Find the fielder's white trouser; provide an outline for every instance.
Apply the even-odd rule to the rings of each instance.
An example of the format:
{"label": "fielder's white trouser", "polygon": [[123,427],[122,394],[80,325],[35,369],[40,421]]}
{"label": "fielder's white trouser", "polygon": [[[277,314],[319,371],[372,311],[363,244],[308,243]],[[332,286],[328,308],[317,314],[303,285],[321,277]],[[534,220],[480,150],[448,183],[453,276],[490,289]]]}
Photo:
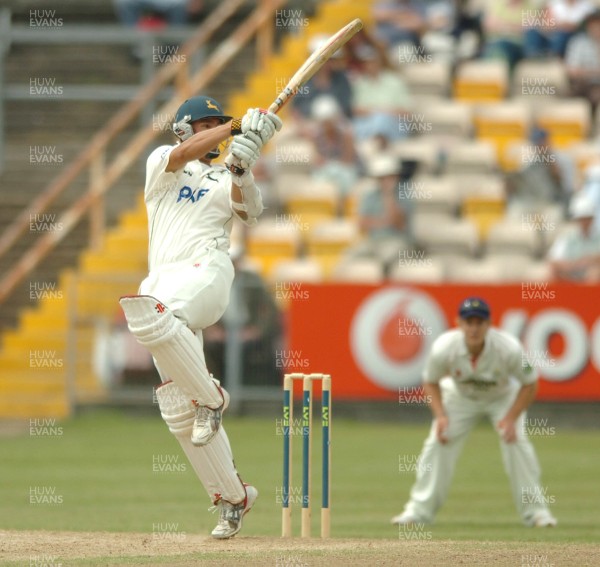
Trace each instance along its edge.
{"label": "fielder's white trouser", "polygon": [[[448,418],[447,443],[443,444],[437,439],[434,420],[418,461],[416,481],[411,490],[410,498],[404,509],[405,512],[427,522],[433,521],[435,515],[446,499],[457,460],[471,430],[482,417],[487,416],[494,427],[506,414],[513,402],[518,391],[517,386],[507,395],[492,401],[480,401],[467,398],[458,392],[453,382],[444,380],[441,385],[443,402]],[[516,422],[517,441],[508,444],[500,438],[500,444],[505,469],[509,477],[513,497],[517,510],[526,524],[530,524],[537,514],[549,512],[540,481],[541,472],[534,448],[527,437],[524,412]]]}
{"label": "fielder's white trouser", "polygon": [[203,485],[212,501],[215,505],[221,497],[232,503],[239,503],[245,499],[246,493],[244,486],[236,470],[229,441],[222,423],[215,437],[206,445],[201,447],[193,445],[191,441],[191,435],[195,414],[194,406],[186,395],[178,388],[174,382],[165,382],[156,389],[156,397],[163,417],[171,432],[175,435],[200,481]]}
{"label": "fielder's white trouser", "polygon": [[209,250],[193,260],[166,265],[152,271],[140,286],[140,295],[122,298],[120,302],[128,322],[129,329],[141,344],[151,352],[163,378],[172,380],[198,404],[216,408],[223,404],[223,396],[212,380],[205,361],[201,329],[213,324],[222,316],[229,300],[229,295],[234,273],[233,266],[228,255],[217,250]]}

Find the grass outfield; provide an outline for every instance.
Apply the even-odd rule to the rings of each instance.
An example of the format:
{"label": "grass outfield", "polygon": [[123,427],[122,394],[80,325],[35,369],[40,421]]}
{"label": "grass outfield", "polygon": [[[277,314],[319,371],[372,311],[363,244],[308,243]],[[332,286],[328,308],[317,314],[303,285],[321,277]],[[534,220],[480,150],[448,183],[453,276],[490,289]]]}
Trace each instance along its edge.
{"label": "grass outfield", "polygon": [[[460,460],[450,495],[434,526],[421,526],[414,532],[404,532],[389,524],[389,519],[401,511],[414,478],[413,465],[427,431],[427,426],[334,419],[332,423],[332,537],[365,540],[389,539],[392,549],[399,542],[407,549],[420,543],[424,551],[430,544],[458,545],[457,554],[472,547],[485,549],[486,542],[505,543],[504,548],[524,551],[523,542],[529,542],[528,550],[565,549],[565,544],[594,544],[600,541],[596,495],[600,460],[598,431],[557,428],[555,434],[533,438],[543,470],[542,486],[560,525],[555,529],[527,529],[522,526],[511,501],[507,478],[503,471],[496,435],[485,425],[474,431]],[[158,415],[142,416],[114,411],[94,411],[31,434],[28,428],[20,433],[0,438],[0,530],[50,530],[60,532],[132,532],[146,535],[147,539],[182,548],[209,534],[217,519],[208,510],[210,503],[179,448]],[[237,541],[279,541],[281,516],[280,499],[282,440],[276,418],[229,418],[225,421],[241,476],[258,488],[260,496]],[[318,534],[320,476],[314,480],[313,533]],[[313,470],[319,472],[319,436],[315,433]],[[304,551],[286,564],[313,564]],[[357,558],[365,551],[361,565],[370,565],[367,551],[356,549]],[[237,564],[232,557],[229,565],[256,564],[243,556]],[[297,498],[299,467],[294,472],[294,493]],[[140,562],[132,564],[180,564],[171,559],[166,563]],[[299,514],[296,506],[295,528],[299,529]],[[4,550],[0,544],[0,558],[9,559]],[[295,444],[296,457],[300,457],[300,445]],[[277,565],[276,556],[271,556],[270,565]],[[560,565],[549,558],[547,564]]]}

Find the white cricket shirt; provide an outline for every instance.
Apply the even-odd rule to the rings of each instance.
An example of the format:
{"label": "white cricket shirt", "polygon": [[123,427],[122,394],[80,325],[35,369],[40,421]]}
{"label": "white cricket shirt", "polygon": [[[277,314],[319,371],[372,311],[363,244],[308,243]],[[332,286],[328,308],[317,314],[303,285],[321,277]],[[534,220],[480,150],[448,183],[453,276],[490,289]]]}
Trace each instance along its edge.
{"label": "white cricket shirt", "polygon": [[202,255],[207,248],[227,252],[230,244],[230,236],[233,223],[233,213],[230,206],[231,174],[222,166],[213,166],[204,164],[197,160],[188,163],[177,172],[166,172],[170,153],[176,146],[164,146],[157,147],[148,157],[146,171],[145,200],[148,214],[149,234],[149,270],[154,269],[165,264],[195,259]]}
{"label": "white cricket shirt", "polygon": [[535,383],[538,376],[536,369],[531,365],[520,342],[507,332],[494,328],[489,328],[486,334],[484,348],[477,358],[473,359],[466,346],[462,330],[454,329],[441,334],[433,343],[423,375],[424,382],[437,383],[444,377],[450,377],[454,382],[459,392],[467,397],[474,399],[493,399],[511,391],[511,381],[515,379],[523,385]]}

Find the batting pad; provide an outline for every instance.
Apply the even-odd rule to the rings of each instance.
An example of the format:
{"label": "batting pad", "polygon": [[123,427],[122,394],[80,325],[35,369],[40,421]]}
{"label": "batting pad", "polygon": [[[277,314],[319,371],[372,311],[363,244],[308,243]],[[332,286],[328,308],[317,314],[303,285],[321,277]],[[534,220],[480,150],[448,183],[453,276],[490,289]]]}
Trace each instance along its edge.
{"label": "batting pad", "polygon": [[174,382],[167,382],[156,388],[156,396],[162,416],[171,431],[178,440],[196,474],[206,490],[213,503],[217,502],[220,497],[232,503],[238,503],[244,500],[246,493],[235,466],[229,441],[222,424],[218,432],[208,445],[201,447],[196,446],[191,443],[191,435],[195,414],[194,407],[192,403]]}
{"label": "batting pad", "polygon": [[194,333],[163,304],[153,296],[122,296],[120,303],[126,317],[129,329],[141,345],[148,349],[164,373],[178,385],[192,399],[200,405],[216,408],[223,404],[224,398],[216,384],[212,381],[207,369],[202,348]]}

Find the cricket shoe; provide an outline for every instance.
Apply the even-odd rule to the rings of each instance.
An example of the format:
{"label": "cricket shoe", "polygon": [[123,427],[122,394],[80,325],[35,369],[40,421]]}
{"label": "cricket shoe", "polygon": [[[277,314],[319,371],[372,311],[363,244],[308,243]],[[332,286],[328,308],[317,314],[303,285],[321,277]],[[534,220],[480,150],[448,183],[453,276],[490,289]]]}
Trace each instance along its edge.
{"label": "cricket shoe", "polygon": [[422,519],[412,514],[405,512],[393,517],[390,522],[395,525],[402,525],[423,524],[428,524],[429,522]]}
{"label": "cricket shoe", "polygon": [[555,527],[558,523],[556,519],[548,512],[541,512],[534,515],[532,519],[527,523],[531,527]]}
{"label": "cricket shoe", "polygon": [[228,393],[225,389],[218,386],[223,396],[223,404],[219,407],[214,409],[207,406],[201,406],[196,403],[195,418],[192,429],[191,442],[196,446],[204,446],[208,444],[217,433],[220,427],[222,420],[223,411],[228,407],[230,398]]}
{"label": "cricket shoe", "polygon": [[217,507],[220,507],[220,517],[217,525],[211,533],[212,537],[218,539],[227,539],[233,537],[241,530],[243,518],[251,509],[258,496],[258,492],[255,487],[248,485],[244,485],[246,492],[246,497],[242,503],[234,504],[222,499],[217,503]]}

